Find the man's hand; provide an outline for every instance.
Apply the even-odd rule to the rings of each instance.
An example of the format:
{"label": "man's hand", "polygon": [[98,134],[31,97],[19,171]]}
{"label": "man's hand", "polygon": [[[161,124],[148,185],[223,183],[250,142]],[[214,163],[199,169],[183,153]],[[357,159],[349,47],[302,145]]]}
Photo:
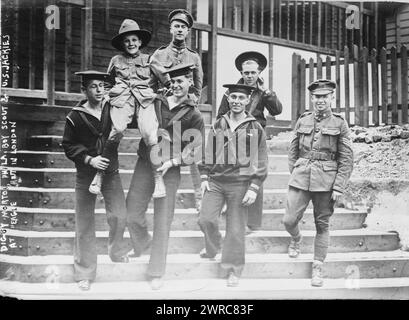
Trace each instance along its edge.
{"label": "man's hand", "polygon": [[342,194],[343,193],[333,190],[331,197],[333,201],[337,201],[341,198]]}
{"label": "man's hand", "polygon": [[161,167],[158,168],[157,171],[161,171],[163,176],[164,175],[165,175],[169,168],[171,168],[173,165],[171,161],[172,160],[168,160],[164,162]]}
{"label": "man's hand", "polygon": [[108,168],[110,160],[101,156],[96,156],[91,159],[89,163],[92,167],[98,170],[105,170]]}
{"label": "man's hand", "polygon": [[242,201],[242,205],[244,206],[248,206],[252,205],[255,201],[257,197],[257,193],[256,192],[252,190],[248,190],[245,195]]}
{"label": "man's hand", "polygon": [[206,191],[210,191],[209,181],[205,180],[206,181],[202,181],[201,184],[201,189],[202,199],[204,195],[204,194]]}

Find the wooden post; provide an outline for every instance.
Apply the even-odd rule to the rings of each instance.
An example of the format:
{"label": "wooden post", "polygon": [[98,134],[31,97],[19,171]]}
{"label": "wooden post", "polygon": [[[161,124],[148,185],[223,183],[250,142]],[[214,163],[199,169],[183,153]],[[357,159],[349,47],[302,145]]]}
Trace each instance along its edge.
{"label": "wooden post", "polygon": [[387,68],[386,49],[382,48],[380,53],[381,71],[381,82],[382,102],[382,122],[385,124],[389,123],[388,122],[388,103],[387,82]]}
{"label": "wooden post", "polygon": [[286,28],[287,34],[285,35],[287,35],[286,39],[289,40],[290,40],[290,23],[291,19],[290,4],[290,0],[287,0],[286,3],[286,12],[287,16],[286,18],[287,24]]}
{"label": "wooden post", "polygon": [[305,59],[301,59],[299,66],[300,71],[299,73],[300,85],[299,83],[300,88],[299,107],[299,115],[300,115],[305,112],[306,102],[306,82],[305,84],[306,74],[305,70],[306,68],[306,64]]}
{"label": "wooden post", "polygon": [[209,0],[209,23],[211,26],[211,31],[209,35],[209,43],[208,62],[209,60],[208,69],[208,100],[212,106],[212,118],[214,122],[217,113],[216,98],[216,84],[217,76],[216,78],[217,70],[217,27],[218,7],[217,0]]}
{"label": "wooden post", "polygon": [[[313,58],[310,58],[309,61],[309,84],[313,82],[314,80],[314,62]],[[309,99],[308,98],[309,106],[309,110],[313,109],[312,108],[311,100]]]}
{"label": "wooden post", "polygon": [[197,38],[198,44],[197,51],[201,59],[203,58],[202,56],[203,52],[202,47],[202,36],[203,32],[199,30],[198,31],[198,40]]}
{"label": "wooden post", "polygon": [[92,33],[93,23],[92,18],[93,0],[85,0],[85,6],[83,9],[84,13],[82,15],[83,36],[82,37],[82,69],[88,69],[92,67]]}
{"label": "wooden post", "polygon": [[[247,0],[242,0],[243,14],[243,32],[249,32],[249,28],[250,10],[249,1]],[[272,1],[274,0],[270,0]]]}
{"label": "wooden post", "polygon": [[361,111],[360,118],[364,127],[368,127],[369,126],[369,122],[368,89],[368,50],[365,46],[362,50],[362,58],[361,69],[362,81],[361,85],[362,91],[362,106]]}
{"label": "wooden post", "polygon": [[363,13],[364,6],[363,2],[360,2],[360,13],[359,11],[360,19],[360,29],[358,30],[359,38],[359,48],[361,49],[363,46],[363,22],[364,18]]}
{"label": "wooden post", "polygon": [[372,105],[373,115],[372,117],[374,125],[377,126],[379,125],[379,87],[378,68],[377,55],[377,51],[376,49],[372,49],[370,57],[371,63],[372,86]]}
{"label": "wooden post", "polygon": [[65,8],[65,92],[70,92],[71,84],[71,70],[72,56],[71,52],[72,48],[72,9],[70,5],[68,4]]}
{"label": "wooden post", "polygon": [[36,7],[35,5],[29,9],[30,13],[30,18],[29,25],[30,23],[29,38],[29,50],[28,54],[29,60],[29,89],[35,89],[35,85],[36,63],[36,59],[37,54],[36,50],[34,50],[36,42],[35,40],[36,30]]}
{"label": "wooden post", "polygon": [[331,80],[331,57],[327,55],[326,58],[326,79]]}
{"label": "wooden post", "polygon": [[313,2],[309,2],[309,36],[309,44],[313,45],[313,27],[315,24],[313,18],[313,12],[314,6]]}
{"label": "wooden post", "polygon": [[317,46],[320,47],[321,47],[321,33],[322,23],[322,3],[320,2],[318,2],[318,31],[317,38],[318,36]]}
{"label": "wooden post", "polygon": [[360,81],[359,64],[359,55],[358,46],[354,45],[353,48],[353,56],[354,78],[354,108],[355,120],[354,124],[357,125],[361,125],[360,113],[361,107],[360,105],[361,101]]}
{"label": "wooden post", "polygon": [[278,9],[278,37],[281,38],[282,38],[282,4],[281,0],[279,0],[277,1]]}
{"label": "wooden post", "polygon": [[268,71],[269,81],[269,87],[272,88],[273,88],[273,76],[274,72],[273,71],[274,53],[274,46],[271,42],[269,45],[269,67]]}
{"label": "wooden post", "polygon": [[374,21],[374,28],[373,32],[374,36],[374,48],[379,49],[378,46],[379,45],[378,40],[379,26],[378,22],[379,16],[379,11],[378,6],[379,6],[378,2],[376,2],[373,4],[374,8],[374,14],[375,12]]}
{"label": "wooden post", "polygon": [[[47,105],[55,105],[55,52],[56,42],[55,44],[56,38],[56,30],[45,27],[44,41],[44,68],[43,87],[46,92],[47,100]],[[54,0],[48,1],[48,5],[56,4]]]}
{"label": "wooden post", "polygon": [[[192,48],[193,48],[192,43],[193,33],[197,30],[191,29],[186,38],[186,43],[187,47]],[[194,13],[192,11],[193,6],[192,4],[192,0],[186,0],[186,4],[185,7],[188,12],[194,17]]]}
{"label": "wooden post", "polygon": [[298,31],[298,5],[297,1],[295,1],[293,2],[294,8],[294,39],[292,40],[297,41]]}
{"label": "wooden post", "polygon": [[406,46],[402,45],[400,49],[401,67],[401,95],[402,123],[406,124],[407,122],[408,124],[408,60],[407,50]]}
{"label": "wooden post", "polygon": [[343,43],[342,42],[342,27],[343,23],[341,23],[345,20],[342,20],[342,13],[340,8],[338,8],[338,40],[338,44],[337,48],[338,50],[342,50]]}
{"label": "wooden post", "polygon": [[344,68],[345,94],[345,118],[348,124],[350,124],[350,93],[349,84],[350,80],[349,73],[349,50],[347,45],[345,45],[344,50]]}
{"label": "wooden post", "polygon": [[292,104],[291,119],[292,126],[293,128],[298,118],[298,112],[300,97],[300,92],[299,88],[300,88],[299,66],[300,57],[297,53],[293,53],[292,58],[292,101],[291,106]]}
{"label": "wooden post", "polygon": [[104,28],[105,32],[109,32],[110,30],[110,0],[105,0],[105,10],[104,15],[105,13],[104,20],[104,24],[105,22]]}
{"label": "wooden post", "polygon": [[340,113],[340,93],[341,89],[340,76],[340,51],[337,50],[336,52],[336,56],[335,75],[335,81],[337,85],[336,96],[336,112],[339,113]]}
{"label": "wooden post", "polygon": [[322,60],[318,53],[317,55],[317,80],[320,79],[322,79]]}
{"label": "wooden post", "polygon": [[260,0],[260,34],[263,35],[264,35],[264,0]]}
{"label": "wooden post", "polygon": [[391,88],[392,110],[392,121],[393,125],[398,123],[398,85],[397,87],[398,81],[398,68],[397,55],[397,51],[395,46],[394,45],[391,49],[391,80],[392,84]]}
{"label": "wooden post", "polygon": [[251,0],[251,32],[253,33],[257,33],[257,21],[256,8],[256,4],[255,0]]}

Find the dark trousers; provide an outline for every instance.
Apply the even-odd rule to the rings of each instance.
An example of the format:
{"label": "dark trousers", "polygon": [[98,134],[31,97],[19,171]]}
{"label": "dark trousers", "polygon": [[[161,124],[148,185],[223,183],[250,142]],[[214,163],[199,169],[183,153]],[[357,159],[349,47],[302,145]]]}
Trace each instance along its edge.
{"label": "dark trousers", "polygon": [[[180,167],[173,167],[168,170],[164,176],[164,181],[166,189],[166,196],[162,198],[158,198],[154,199],[154,209],[153,234],[150,259],[148,268],[147,275],[151,277],[159,277],[165,274],[170,228],[173,220],[177,190],[180,183]],[[131,239],[135,252],[141,252],[146,243],[150,240],[146,218],[146,211],[154,190],[154,179],[150,165],[146,160],[139,158],[136,164],[126,201],[128,214],[127,219],[127,224]]]}
{"label": "dark trousers", "polygon": [[263,204],[263,185],[260,185],[260,189],[259,189],[257,197],[254,203],[248,207],[248,219],[247,226],[252,229],[255,230],[260,229],[262,224]]}
{"label": "dark trousers", "polygon": [[[79,172],[77,175],[75,192],[76,196],[75,215],[75,229],[76,233],[74,247],[74,276],[76,281],[85,280],[94,280],[96,276],[97,262],[97,242],[95,232],[95,207],[96,195],[92,194],[88,191],[89,186],[94,176],[93,174]],[[109,225],[108,248],[108,253],[111,259],[115,260],[122,256],[127,251],[123,241],[123,236],[126,225],[126,210],[124,193],[119,173],[115,172],[104,176],[101,192],[104,198],[108,224]]]}
{"label": "dark trousers", "polygon": [[334,201],[331,199],[332,191],[324,192],[312,192],[295,188],[290,186],[288,192],[286,210],[283,220],[283,222],[287,230],[293,238],[297,238],[300,234],[298,224],[302,217],[311,199],[313,203],[313,210],[316,229],[316,236],[314,242],[314,260],[323,261],[325,260],[327,254],[329,243],[329,220],[334,211]]}
{"label": "dark trousers", "polygon": [[224,182],[209,180],[210,191],[206,191],[203,198],[199,221],[199,225],[205,236],[205,245],[207,253],[211,255],[215,254],[221,248],[221,236],[218,224],[218,218],[224,203],[227,202],[226,223],[226,234],[223,244],[222,253],[221,268],[227,272],[233,271],[238,276],[240,276],[245,263],[245,228],[247,220],[247,208],[242,205],[243,198],[248,188],[248,182]]}

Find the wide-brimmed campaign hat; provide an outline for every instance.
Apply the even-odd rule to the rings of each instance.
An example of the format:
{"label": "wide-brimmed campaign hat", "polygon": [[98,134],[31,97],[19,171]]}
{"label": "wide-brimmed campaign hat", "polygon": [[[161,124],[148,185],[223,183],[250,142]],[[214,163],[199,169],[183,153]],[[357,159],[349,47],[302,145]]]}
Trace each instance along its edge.
{"label": "wide-brimmed campaign hat", "polygon": [[130,33],[135,33],[140,39],[142,43],[140,47],[141,48],[145,47],[149,42],[151,39],[151,33],[145,29],[141,29],[136,21],[129,19],[125,19],[122,23],[119,30],[118,35],[112,38],[111,43],[113,47],[121,51],[123,51],[123,47],[122,40],[123,36]]}
{"label": "wide-brimmed campaign hat", "polygon": [[248,51],[242,53],[236,57],[235,62],[236,68],[240,71],[242,71],[242,65],[244,61],[251,60],[257,62],[261,71],[265,69],[267,65],[267,61],[266,57],[262,54],[258,52],[254,51]]}
{"label": "wide-brimmed campaign hat", "polygon": [[325,95],[331,93],[335,90],[337,85],[334,81],[325,79],[319,79],[309,84],[308,89],[311,93],[311,94],[318,95]]}
{"label": "wide-brimmed campaign hat", "polygon": [[187,10],[183,9],[175,9],[169,13],[168,18],[169,23],[172,23],[172,21],[177,20],[183,22],[190,28],[193,26],[193,21],[194,21],[193,17]]}

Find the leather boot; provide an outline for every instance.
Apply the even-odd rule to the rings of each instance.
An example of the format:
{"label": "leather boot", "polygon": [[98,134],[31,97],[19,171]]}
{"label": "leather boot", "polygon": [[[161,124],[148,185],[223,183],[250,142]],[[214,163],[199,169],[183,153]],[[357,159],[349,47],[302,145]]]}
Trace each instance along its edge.
{"label": "leather boot", "polygon": [[315,260],[313,261],[312,270],[312,274],[311,285],[314,286],[319,287],[323,286],[322,268],[323,264],[321,261],[317,261]]}

